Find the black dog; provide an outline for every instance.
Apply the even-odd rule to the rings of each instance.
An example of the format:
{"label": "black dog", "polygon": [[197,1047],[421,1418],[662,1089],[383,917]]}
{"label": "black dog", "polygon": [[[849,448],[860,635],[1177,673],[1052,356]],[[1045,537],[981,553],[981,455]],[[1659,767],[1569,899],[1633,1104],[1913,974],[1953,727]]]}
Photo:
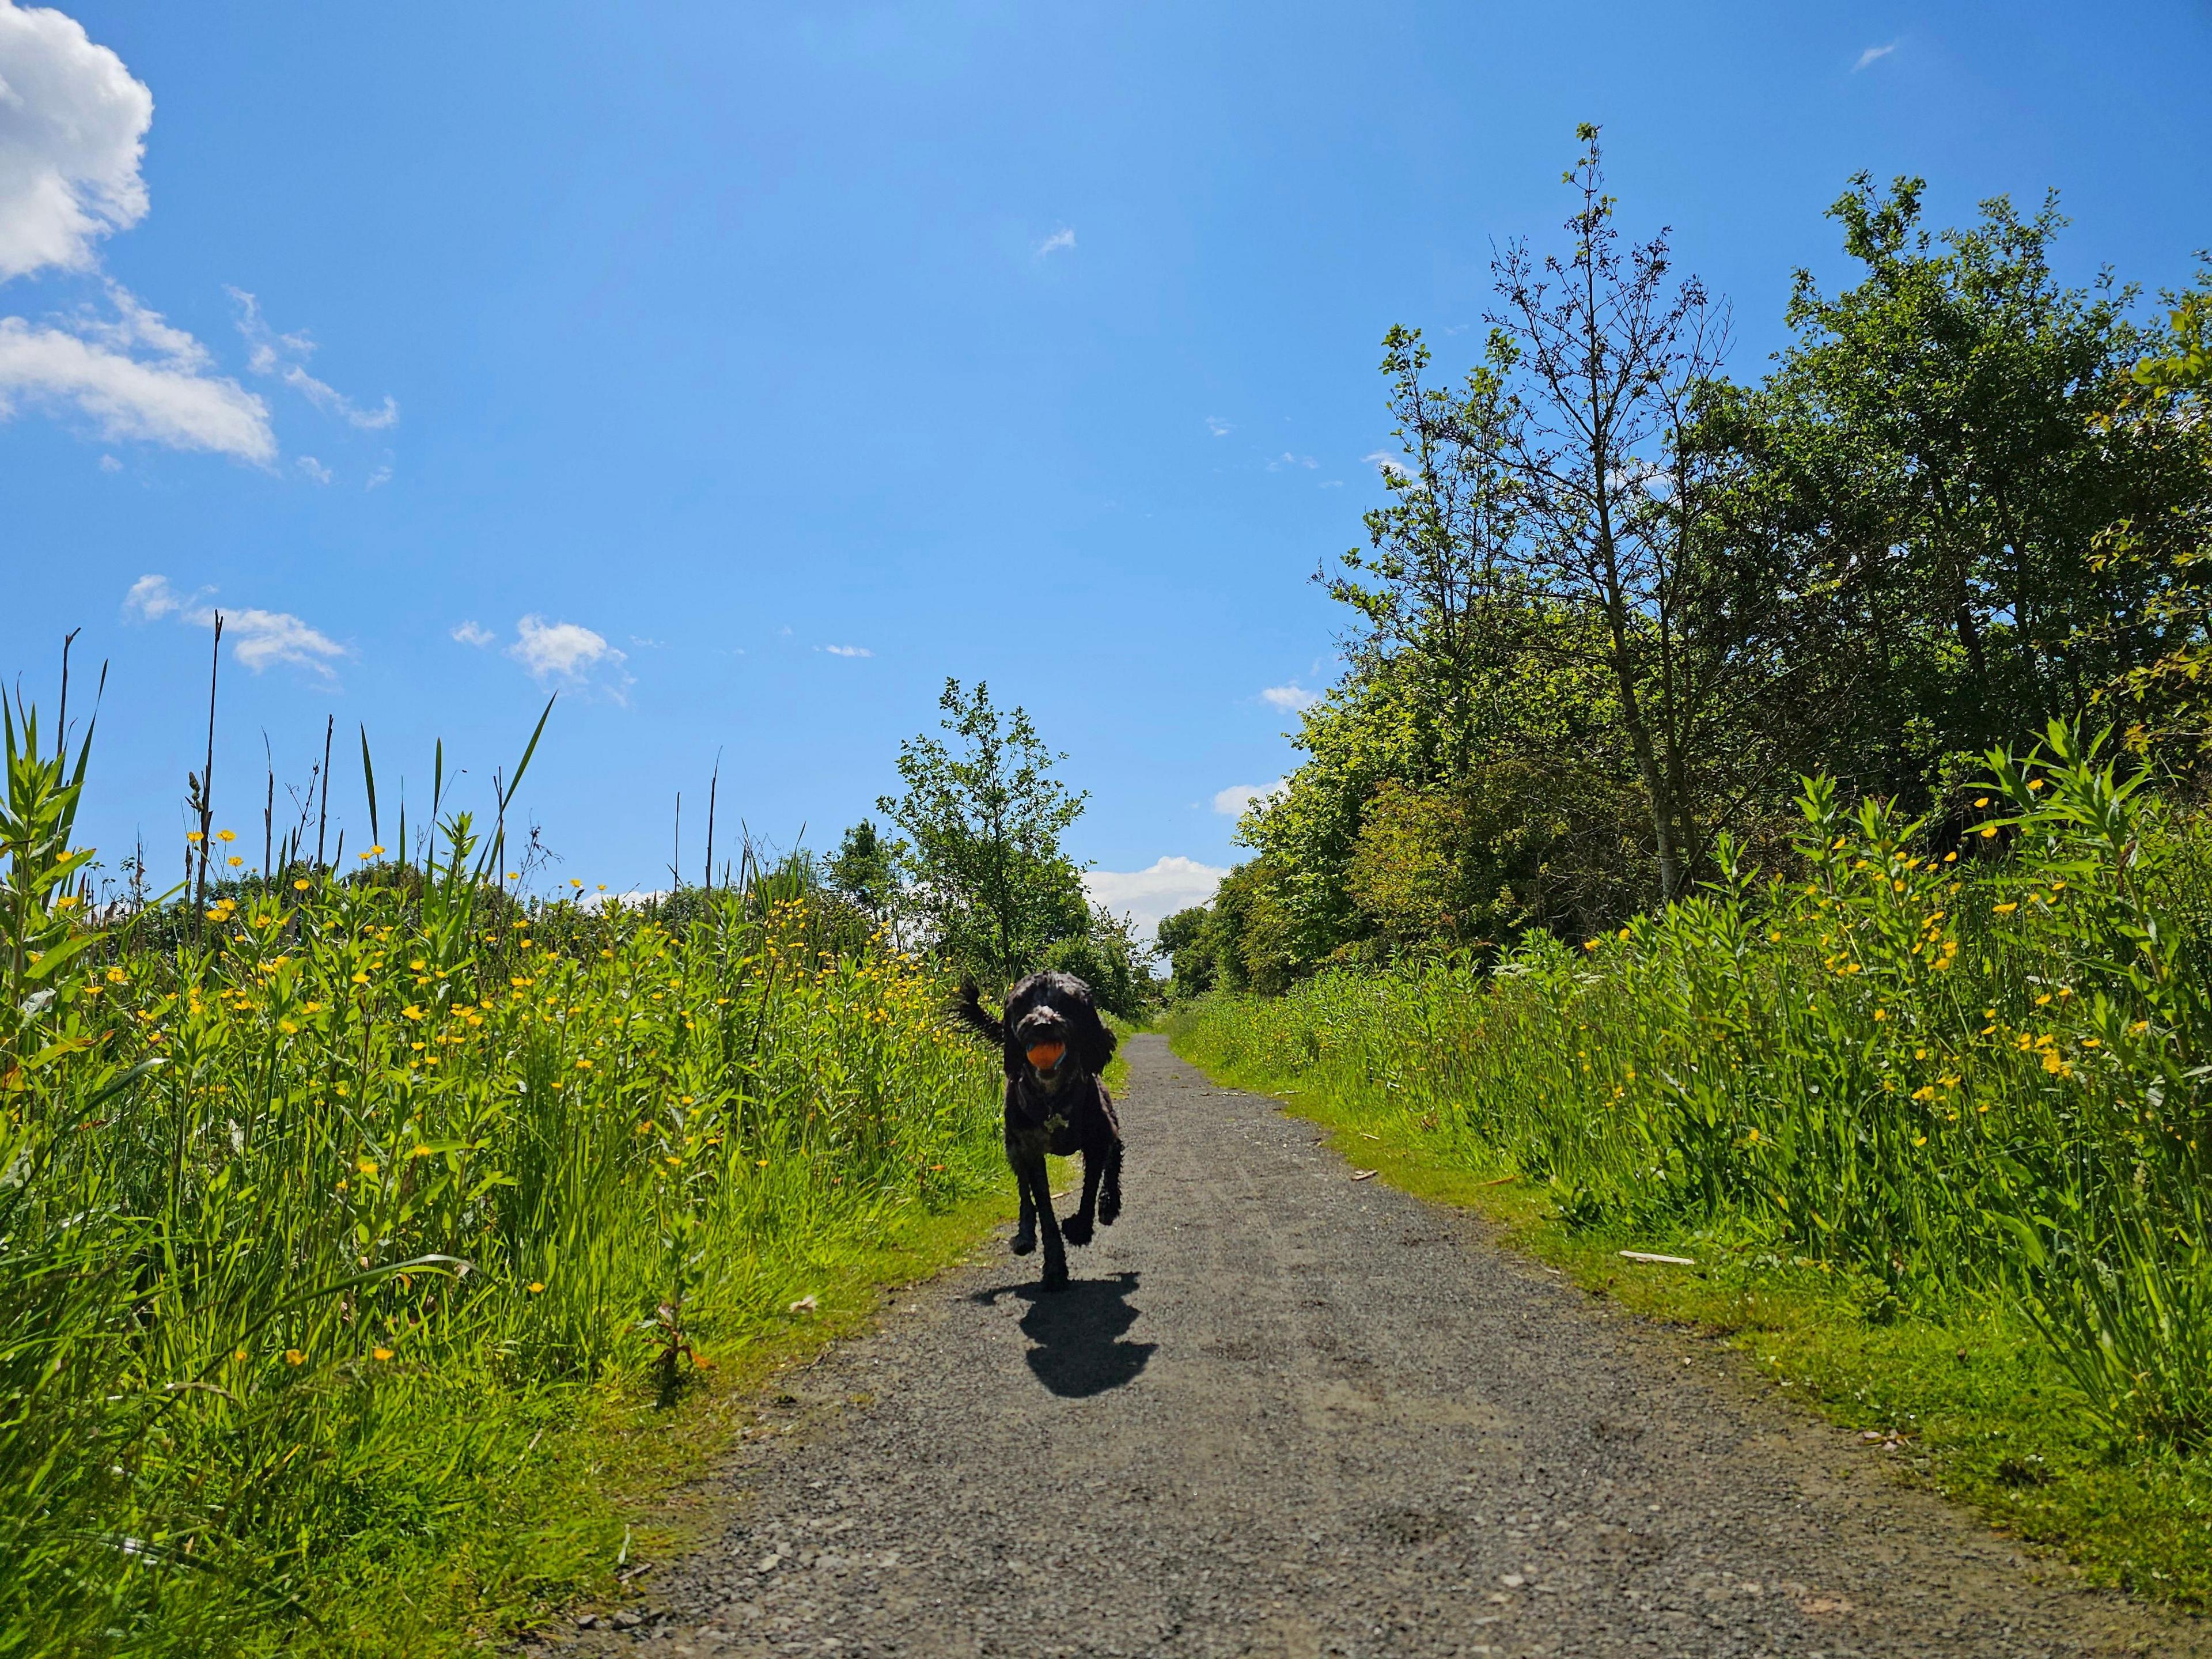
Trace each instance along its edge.
{"label": "black dog", "polygon": [[[1033,1252],[1041,1224],[1046,1250],[1042,1287],[1055,1291],[1068,1283],[1063,1242],[1084,1246],[1093,1237],[1093,1222],[1110,1226],[1121,1212],[1121,1139],[1113,1103],[1098,1076],[1113,1055],[1118,1041],[1099,1018],[1091,990],[1081,980],[1065,973],[1043,971],[1019,981],[1007,998],[1002,1017],[994,1018],[982,1008],[973,981],[965,983],[952,1012],[981,1036],[1002,1048],[1006,1083],[1004,1117],[1005,1147],[1018,1182],[1021,1210],[1012,1251],[1020,1255]],[[1080,1208],[1062,1227],[1054,1214],[1045,1155],[1071,1156],[1079,1151],[1085,1162],[1084,1191]]]}

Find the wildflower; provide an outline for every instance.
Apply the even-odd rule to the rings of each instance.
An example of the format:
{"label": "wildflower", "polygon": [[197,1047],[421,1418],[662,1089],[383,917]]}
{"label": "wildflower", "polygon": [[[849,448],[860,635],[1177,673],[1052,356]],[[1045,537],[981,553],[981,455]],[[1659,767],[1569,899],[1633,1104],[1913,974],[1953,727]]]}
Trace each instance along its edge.
{"label": "wildflower", "polygon": [[1936,1090],[1933,1085],[1923,1085],[1912,1092],[1911,1098],[1917,1102],[1931,1101],[1936,1097]]}
{"label": "wildflower", "polygon": [[242,867],[244,861],[241,855],[234,854],[228,857],[227,863],[230,867]]}
{"label": "wildflower", "polygon": [[2039,1007],[2048,1005],[2052,1000],[2051,995],[2047,993],[2038,996],[2035,1000],[2035,1006]]}
{"label": "wildflower", "polygon": [[1770,930],[1768,936],[1769,942],[1779,942],[1782,938],[1782,932],[1778,929]]}
{"label": "wildflower", "polygon": [[217,831],[217,839],[222,842],[227,843],[234,842],[236,838],[235,832],[228,829]]}
{"label": "wildflower", "polygon": [[764,1169],[769,1166],[769,1160],[765,1158],[757,1159],[757,1168]]}
{"label": "wildflower", "polygon": [[418,1005],[410,1004],[401,1011],[403,1018],[418,1022],[424,1018],[423,1012]]}
{"label": "wildflower", "polygon": [[309,890],[311,884],[307,878],[296,878],[293,884],[294,889],[298,891],[306,891]]}
{"label": "wildflower", "polygon": [[527,1288],[530,1294],[537,1294],[542,1292],[545,1287],[542,1281],[532,1281]]}
{"label": "wildflower", "polygon": [[2045,780],[2039,778],[2029,780],[2027,787],[2031,792],[2039,791],[2045,787]]}
{"label": "wildflower", "polygon": [[284,1356],[287,1363],[296,1367],[304,1363],[305,1357],[302,1352],[297,1349],[288,1349]]}
{"label": "wildflower", "polygon": [[1998,826],[1994,823],[1983,825],[1979,832],[1980,836],[1984,839],[1995,837],[1998,832]]}
{"label": "wildflower", "polygon": [[1947,863],[1956,861],[1959,855],[1957,852],[1954,850],[1946,854],[1943,861]]}
{"label": "wildflower", "polygon": [[368,975],[364,971],[358,969],[350,975],[350,982],[356,985],[366,985],[369,983]]}
{"label": "wildflower", "polygon": [[576,1069],[589,1069],[593,1063],[587,1058],[580,1058],[574,1062]]}
{"label": "wildflower", "polygon": [[204,839],[200,831],[191,831],[187,834],[186,840],[191,843],[198,843]]}
{"label": "wildflower", "polygon": [[419,1144],[411,1150],[410,1157],[418,1158],[434,1155],[433,1148],[427,1145]]}
{"label": "wildflower", "polygon": [[2008,915],[2016,911],[2018,906],[2016,902],[2008,902],[1993,907],[1993,915]]}
{"label": "wildflower", "polygon": [[357,1160],[356,1167],[358,1173],[367,1176],[374,1176],[379,1173],[379,1165],[374,1160],[365,1158]]}
{"label": "wildflower", "polygon": [[375,1361],[381,1362],[387,1361],[393,1358],[393,1351],[388,1348],[379,1346],[372,1349],[372,1357]]}

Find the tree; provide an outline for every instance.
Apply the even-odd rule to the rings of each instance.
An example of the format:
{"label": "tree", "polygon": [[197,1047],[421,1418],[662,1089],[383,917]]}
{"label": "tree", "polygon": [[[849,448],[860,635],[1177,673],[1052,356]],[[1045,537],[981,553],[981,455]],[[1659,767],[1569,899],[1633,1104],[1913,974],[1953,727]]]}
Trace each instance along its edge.
{"label": "tree", "polygon": [[2155,591],[2171,572],[2164,561],[2093,557],[2101,537],[2117,523],[2157,524],[2201,486],[2139,408],[2135,370],[2155,342],[2129,319],[2132,294],[2106,279],[2087,291],[2061,287],[2050,269],[2050,246],[2064,223],[2052,200],[2027,219],[2002,197],[1983,204],[1978,224],[1934,235],[1921,225],[1922,181],[1899,178],[1884,196],[1861,173],[1830,210],[1862,280],[1831,296],[1801,270],[1786,316],[1797,337],[1765,387],[1745,402],[1735,441],[1784,524],[1795,556],[1784,580],[1818,605],[1826,714],[1798,763],[1827,770],[1868,791],[1923,799],[1947,754],[1975,753],[2057,716],[2082,715],[2103,687],[2160,650]]}
{"label": "tree", "polygon": [[940,700],[941,726],[957,748],[925,732],[902,744],[897,763],[906,793],[878,799],[878,808],[903,831],[910,846],[911,901],[929,927],[934,948],[949,961],[1004,986],[1038,964],[1053,941],[1088,933],[1091,918],[1079,871],[1060,848],[1060,836],[1080,817],[1087,795],[1070,793],[1051,773],[1056,761],[1020,707],[1004,713],[991,704],[985,683],[966,692],[957,679],[948,679]]}
{"label": "tree", "polygon": [[904,895],[900,866],[907,849],[903,842],[883,836],[871,820],[866,818],[846,830],[838,850],[824,862],[826,884],[848,899],[881,926],[895,926]]}

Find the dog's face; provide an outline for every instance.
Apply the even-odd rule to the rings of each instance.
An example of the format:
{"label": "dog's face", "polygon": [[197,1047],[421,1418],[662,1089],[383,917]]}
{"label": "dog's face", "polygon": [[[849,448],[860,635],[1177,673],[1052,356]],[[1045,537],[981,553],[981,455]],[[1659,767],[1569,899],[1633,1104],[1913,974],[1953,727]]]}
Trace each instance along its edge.
{"label": "dog's face", "polygon": [[1060,1011],[1048,1006],[1034,1008],[1022,1017],[1010,1033],[1015,1045],[1020,1051],[1031,1079],[1048,1093],[1055,1092],[1074,1066],[1069,1051],[1070,1031],[1067,1022]]}

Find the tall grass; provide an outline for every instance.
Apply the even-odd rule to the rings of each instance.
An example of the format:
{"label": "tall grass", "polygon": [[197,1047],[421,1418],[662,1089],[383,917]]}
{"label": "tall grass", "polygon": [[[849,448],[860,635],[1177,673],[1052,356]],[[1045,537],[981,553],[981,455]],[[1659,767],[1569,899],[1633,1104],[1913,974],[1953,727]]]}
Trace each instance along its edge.
{"label": "tall grass", "polygon": [[[86,760],[42,752],[34,715],[6,722],[4,1011],[0,1053],[0,1655],[236,1653],[362,1646],[357,1598],[411,1551],[434,1550],[520,1469],[525,1430],[554,1420],[562,1391],[612,1376],[672,1398],[696,1364],[778,1313],[817,1255],[980,1188],[991,1172],[995,1115],[991,1058],[941,1030],[942,986],[789,877],[693,900],[680,928],[647,914],[516,905],[502,893],[465,815],[445,821],[417,866],[371,863],[346,879],[310,866],[211,886],[194,931],[170,907],[88,921],[70,830]],[[208,849],[220,872],[232,841],[220,830]]]}
{"label": "tall grass", "polygon": [[2115,1439],[2202,1449],[2212,1437],[2212,1227],[2206,1195],[2212,1008],[2204,957],[2212,907],[2212,844],[2203,823],[2172,811],[2063,727],[2032,757],[1990,756],[1991,781],[1952,848],[1875,800],[1847,811],[1829,782],[1808,785],[1794,877],[1759,880],[1725,854],[1723,878],[1701,896],[1581,946],[1535,936],[1492,972],[1468,961],[1416,963],[1381,976],[1325,972],[1278,999],[1212,999],[1184,1014],[1177,1040],[1192,1056],[1248,1078],[1316,1087],[1383,1115],[1462,1159],[1544,1182],[1570,1224],[1623,1230],[1718,1226],[1749,1246],[1863,1274],[1873,1316],[1936,1310],[1959,1296],[2015,1296],[2056,1349],[2087,1407]]}

